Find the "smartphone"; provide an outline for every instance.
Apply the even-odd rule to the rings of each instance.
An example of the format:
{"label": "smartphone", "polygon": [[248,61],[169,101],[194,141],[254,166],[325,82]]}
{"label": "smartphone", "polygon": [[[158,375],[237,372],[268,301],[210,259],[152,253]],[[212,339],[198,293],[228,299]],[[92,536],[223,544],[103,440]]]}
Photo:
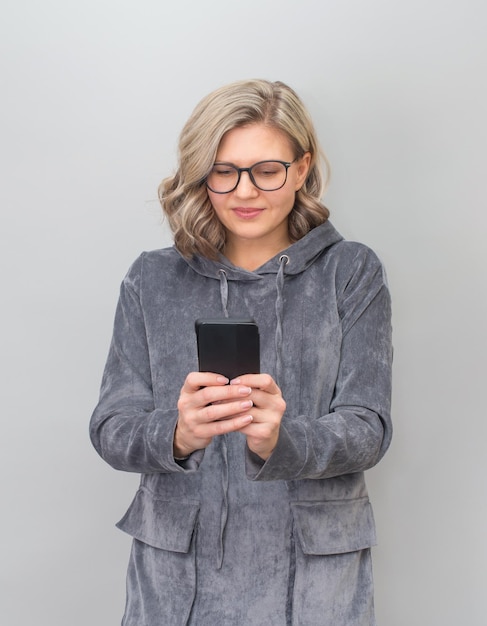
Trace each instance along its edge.
{"label": "smartphone", "polygon": [[259,333],[257,324],[252,319],[239,319],[223,318],[221,319],[198,319],[195,323],[198,353],[199,371],[206,372],[212,372],[226,376],[230,381],[240,375],[251,373],[260,373],[260,354]]}

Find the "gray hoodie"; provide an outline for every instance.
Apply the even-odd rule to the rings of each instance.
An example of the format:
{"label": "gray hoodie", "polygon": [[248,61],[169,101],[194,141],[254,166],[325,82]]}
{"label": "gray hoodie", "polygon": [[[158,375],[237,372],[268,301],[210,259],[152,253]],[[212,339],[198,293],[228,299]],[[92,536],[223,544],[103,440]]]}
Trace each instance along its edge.
{"label": "gray hoodie", "polygon": [[[345,241],[328,221],[253,272],[233,266],[227,259],[183,258],[174,247],[142,254],[134,263],[122,283],[113,336],[98,403],[91,420],[91,438],[99,454],[114,468],[141,474],[140,489],[118,526],[134,538],[128,573],[125,626],[187,625],[305,625],[362,626],[374,624],[369,549],[375,542],[374,521],[362,472],[379,462],[391,440],[390,404],[392,351],[391,344],[390,300],[381,263],[370,249],[361,244]],[[287,405],[275,451],[265,462],[247,449],[244,435],[237,433],[214,438],[207,449],[194,452],[187,461],[175,462],[172,449],[179,393],[188,372],[198,370],[194,323],[197,318],[221,316],[254,318],[260,328],[261,370],[275,377]]]}

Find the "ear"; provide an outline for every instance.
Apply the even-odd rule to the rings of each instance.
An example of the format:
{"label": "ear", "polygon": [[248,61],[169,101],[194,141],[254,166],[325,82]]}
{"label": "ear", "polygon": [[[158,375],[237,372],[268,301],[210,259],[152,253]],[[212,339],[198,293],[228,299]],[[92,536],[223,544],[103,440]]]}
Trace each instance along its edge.
{"label": "ear", "polygon": [[309,171],[311,159],[311,152],[306,152],[297,162],[297,174],[295,184],[295,190],[298,191],[303,185],[307,177]]}

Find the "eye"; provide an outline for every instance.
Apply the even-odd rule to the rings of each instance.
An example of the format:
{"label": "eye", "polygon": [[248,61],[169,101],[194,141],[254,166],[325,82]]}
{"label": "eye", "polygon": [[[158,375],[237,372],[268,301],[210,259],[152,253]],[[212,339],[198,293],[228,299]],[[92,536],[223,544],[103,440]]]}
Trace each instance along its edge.
{"label": "eye", "polygon": [[212,174],[223,178],[225,177],[229,177],[235,174],[235,169],[232,167],[227,165],[221,164],[223,165],[215,165],[212,170]]}
{"label": "eye", "polygon": [[269,162],[267,163],[263,163],[257,166],[254,170],[254,174],[259,176],[266,177],[271,177],[276,175],[280,173],[282,169],[281,164],[274,162]]}

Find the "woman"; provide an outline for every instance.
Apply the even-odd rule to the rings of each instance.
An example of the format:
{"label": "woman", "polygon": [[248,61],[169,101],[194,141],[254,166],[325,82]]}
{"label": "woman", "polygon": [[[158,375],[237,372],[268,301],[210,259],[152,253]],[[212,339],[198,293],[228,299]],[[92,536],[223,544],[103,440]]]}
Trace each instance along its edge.
{"label": "woman", "polygon": [[[370,547],[375,543],[374,521],[362,472],[379,462],[391,440],[390,405],[391,338],[389,295],[381,265],[374,253],[363,245],[344,241],[328,220],[328,211],[321,203],[323,182],[318,144],[310,117],[296,94],[284,84],[252,79],[228,85],[207,96],[197,107],[181,133],[178,171],[160,185],[160,200],[174,234],[175,247],[141,254],[123,281],[99,403],[91,420],[91,438],[99,454],[116,469],[141,473],[140,489],[118,527],[134,537],[128,572],[124,626],[302,625],[367,626],[374,624]],[[218,372],[198,372],[194,323],[199,317],[251,317],[259,324],[262,374],[245,374],[230,382]]]}

